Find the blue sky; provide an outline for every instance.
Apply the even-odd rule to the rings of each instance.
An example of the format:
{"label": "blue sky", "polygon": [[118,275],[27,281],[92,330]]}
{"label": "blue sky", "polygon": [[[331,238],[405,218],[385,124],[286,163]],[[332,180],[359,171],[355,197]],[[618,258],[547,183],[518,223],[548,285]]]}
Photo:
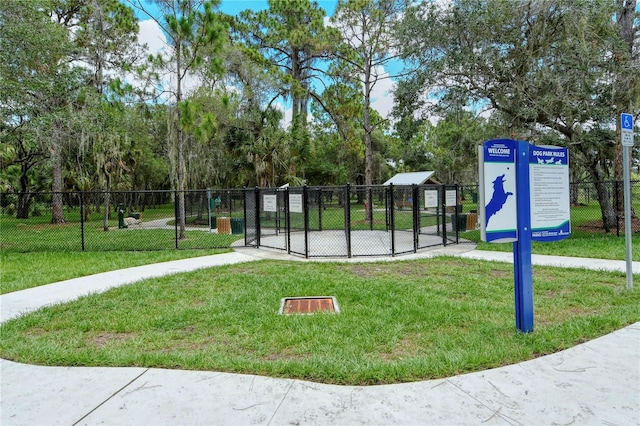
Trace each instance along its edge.
{"label": "blue sky", "polygon": [[[250,9],[255,11],[269,8],[268,7],[268,0],[222,0],[218,8],[220,11],[230,15],[236,15],[245,10]],[[338,0],[316,0],[321,8],[325,10],[328,16],[330,16],[334,13]],[[139,19],[146,19],[146,16],[137,10],[136,13]],[[152,3],[148,2],[146,3],[150,10],[154,9]]]}
{"label": "blue sky", "polygon": [[[257,10],[265,9],[269,6],[267,0],[222,0],[220,5],[219,10],[227,14],[232,15],[238,14],[241,11],[248,9]],[[319,0],[318,3],[320,7],[326,11],[328,16],[331,16],[335,10],[337,4],[337,0]]]}

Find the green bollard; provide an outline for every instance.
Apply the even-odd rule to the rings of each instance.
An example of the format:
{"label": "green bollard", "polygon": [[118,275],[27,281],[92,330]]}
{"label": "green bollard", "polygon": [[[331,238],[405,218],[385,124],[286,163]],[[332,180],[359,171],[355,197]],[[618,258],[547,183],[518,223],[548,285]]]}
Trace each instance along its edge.
{"label": "green bollard", "polygon": [[122,203],[118,205],[118,227],[119,229],[123,229],[127,228],[127,226],[124,221],[124,211],[125,213],[124,207],[124,203],[123,205]]}

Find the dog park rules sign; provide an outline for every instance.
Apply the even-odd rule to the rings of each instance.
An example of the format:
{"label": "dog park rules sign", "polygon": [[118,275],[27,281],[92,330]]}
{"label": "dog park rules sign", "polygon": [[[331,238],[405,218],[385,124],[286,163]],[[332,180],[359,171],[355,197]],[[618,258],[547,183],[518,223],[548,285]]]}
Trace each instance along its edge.
{"label": "dog park rules sign", "polygon": [[566,238],[570,235],[570,206],[568,149],[550,146],[539,146],[529,145],[529,177],[532,239],[538,241],[556,241]]}
{"label": "dog park rules sign", "polygon": [[480,173],[480,179],[481,185],[479,205],[481,222],[481,237],[484,242],[511,242],[517,239],[516,192],[516,146],[515,141],[507,139],[499,139],[485,142],[479,149]]}

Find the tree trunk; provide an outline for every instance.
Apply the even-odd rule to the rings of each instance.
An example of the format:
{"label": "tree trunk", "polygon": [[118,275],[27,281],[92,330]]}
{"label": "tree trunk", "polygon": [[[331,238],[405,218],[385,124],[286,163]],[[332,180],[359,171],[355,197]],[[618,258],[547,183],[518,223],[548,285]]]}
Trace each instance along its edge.
{"label": "tree trunk", "polygon": [[52,199],[52,224],[61,224],[65,223],[63,208],[63,201],[62,192],[63,188],[62,169],[62,162],[61,147],[57,135],[56,135],[50,140],[52,141],[50,151],[51,151],[52,169],[52,190],[53,194]]}
{"label": "tree trunk", "polygon": [[176,85],[176,127],[177,145],[176,149],[177,161],[177,186],[178,194],[177,206],[179,229],[179,239],[183,241],[186,237],[186,225],[185,194],[184,192],[186,187],[185,180],[186,169],[184,155],[184,135],[181,120],[182,116],[180,106],[182,99],[182,86],[181,86],[183,75],[182,62],[182,51],[180,41],[176,45],[176,74],[177,78]]}
{"label": "tree trunk", "polygon": [[29,211],[31,198],[31,194],[25,191],[21,191],[18,195],[17,213],[16,216],[17,219],[29,219]]}
{"label": "tree trunk", "polygon": [[177,167],[178,194],[178,199],[179,229],[179,239],[182,240],[186,238],[186,224],[185,193],[185,166],[183,140],[183,134],[182,130],[178,128],[178,141],[177,154],[178,158]]}
{"label": "tree trunk", "polygon": [[102,166],[102,172],[105,178],[106,183],[105,187],[105,191],[103,203],[105,207],[105,210],[103,218],[103,231],[109,231],[109,219],[110,209],[111,187],[111,175],[106,164]]}
{"label": "tree trunk", "polygon": [[[620,7],[617,24],[619,37],[624,41],[626,53],[616,57],[627,58],[630,66],[633,53],[634,41],[636,37],[634,26],[634,22],[637,0],[627,0],[619,3]],[[616,124],[617,141],[621,140],[621,131],[620,114],[624,112],[631,113],[635,112],[634,106],[630,94],[634,83],[625,78],[619,78],[617,82],[616,119]],[[616,181],[622,182],[624,178],[623,173],[623,151],[624,147],[619,142],[616,146],[616,151],[614,167],[614,177]],[[624,217],[624,185],[618,185],[617,192],[615,209],[620,220]],[[631,206],[631,218],[637,217],[632,204]],[[638,78],[636,73],[635,79]]]}
{"label": "tree trunk", "polygon": [[603,227],[606,233],[610,232],[617,226],[617,215],[612,203],[610,194],[612,194],[615,189],[613,187],[611,192],[607,190],[607,184],[603,181],[604,175],[598,162],[590,164],[589,171],[592,177],[596,190],[597,196],[601,211]]}
{"label": "tree trunk", "polygon": [[28,191],[28,178],[27,173],[29,169],[26,163],[22,163],[21,169],[20,184],[20,191],[18,195],[17,215],[16,216],[17,219],[29,219],[29,210],[31,198],[31,195]]}
{"label": "tree trunk", "polygon": [[[370,119],[371,91],[372,89],[370,79],[371,67],[369,66],[365,68],[364,94],[365,94],[363,113],[363,126],[364,134],[365,156],[365,186],[369,189],[373,183],[373,150],[371,134],[372,130]],[[367,209],[366,216],[367,221],[372,221],[372,209]],[[367,192],[367,205],[371,205],[372,200],[370,200],[368,190]]]}
{"label": "tree trunk", "polygon": [[105,192],[104,201],[104,205],[105,209],[103,217],[103,231],[109,231],[109,225],[110,203],[110,198],[111,194],[108,190]]}
{"label": "tree trunk", "polygon": [[601,181],[595,182],[595,184],[597,195],[601,210],[603,226],[606,233],[610,233],[616,227],[617,219],[617,214],[610,201],[610,196],[605,183]]}

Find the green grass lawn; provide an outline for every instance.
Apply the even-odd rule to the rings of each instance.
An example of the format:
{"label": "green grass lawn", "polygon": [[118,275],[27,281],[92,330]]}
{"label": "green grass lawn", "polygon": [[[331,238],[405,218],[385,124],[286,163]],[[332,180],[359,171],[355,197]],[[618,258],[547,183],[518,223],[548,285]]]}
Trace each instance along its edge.
{"label": "green grass lawn", "polygon": [[[194,225],[197,216],[187,216],[187,225],[196,230],[187,230],[185,239],[179,240],[176,247],[175,215],[173,207],[165,205],[146,209],[142,214],[143,224],[158,220],[159,224],[153,228],[133,225],[125,229],[119,229],[118,213],[112,212],[108,224],[108,231],[104,230],[102,214],[93,213],[87,222],[81,223],[79,208],[65,208],[65,224],[51,225],[51,215],[31,216],[27,219],[18,219],[14,216],[0,215],[0,252],[27,252],[118,251],[166,250],[185,249],[205,249],[228,248],[235,241],[244,237],[241,235],[228,235],[207,232],[209,227],[206,213],[199,218],[202,224]],[[242,217],[242,212],[233,212],[232,217]]]}
{"label": "green grass lawn", "polygon": [[[526,335],[515,330],[512,265],[451,258],[357,264],[264,261],[206,269],[173,276],[150,279],[53,307],[48,307],[1,325],[0,356],[5,359],[42,365],[97,366],[132,366],[222,371],[296,378],[328,383],[360,385],[404,382],[450,376],[518,362],[567,348],[639,321],[640,290],[626,290],[624,274],[534,266],[535,332]],[[341,308],[340,314],[278,315],[281,298],[294,296],[335,296]]]}
{"label": "green grass lawn", "polygon": [[44,252],[23,253],[5,252],[0,252],[0,294],[2,294],[78,277],[136,266],[186,258],[215,254],[230,251],[230,249],[219,249],[217,250],[174,250],[139,252]]}
{"label": "green grass lawn", "polygon": [[[532,242],[532,253],[537,254],[576,257],[608,259],[613,260],[626,260],[626,246],[624,236],[620,237],[609,234],[593,235],[578,231],[573,233],[571,237],[557,242]],[[477,243],[478,250],[500,251],[511,252],[513,249],[511,243],[487,243],[480,241],[480,231],[477,230],[460,233],[460,238],[468,239]],[[640,261],[640,237],[637,236],[632,239],[632,261]]]}

